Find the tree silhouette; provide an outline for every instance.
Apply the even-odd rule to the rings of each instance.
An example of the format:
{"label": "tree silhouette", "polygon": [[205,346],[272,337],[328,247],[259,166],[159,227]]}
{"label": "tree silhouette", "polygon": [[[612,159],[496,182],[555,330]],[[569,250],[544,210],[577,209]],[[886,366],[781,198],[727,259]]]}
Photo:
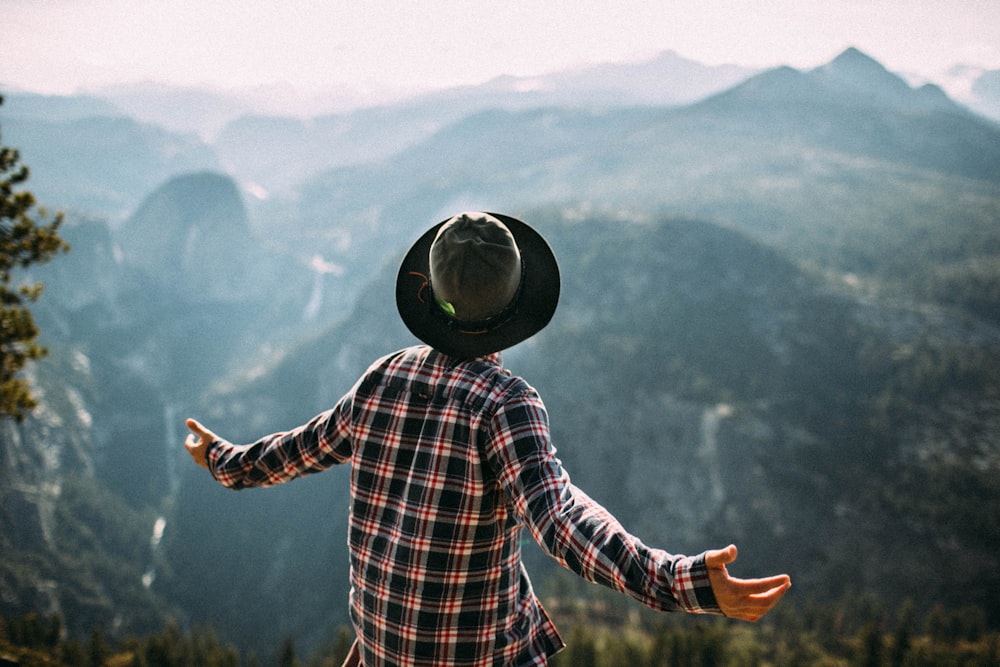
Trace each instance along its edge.
{"label": "tree silhouette", "polygon": [[279,656],[278,667],[300,667],[300,663],[298,660],[292,637],[287,637],[283,642]]}
{"label": "tree silhouette", "polygon": [[21,420],[37,403],[26,380],[19,376],[27,361],[42,358],[47,351],[36,342],[39,331],[26,304],[37,300],[43,290],[40,283],[13,284],[13,270],[48,261],[55,253],[68,250],[69,246],[57,233],[63,218],[59,213],[50,219],[42,208],[35,211],[35,198],[30,192],[20,189],[30,176],[27,166],[20,163],[20,156],[17,150],[0,145],[0,417],[7,416]]}

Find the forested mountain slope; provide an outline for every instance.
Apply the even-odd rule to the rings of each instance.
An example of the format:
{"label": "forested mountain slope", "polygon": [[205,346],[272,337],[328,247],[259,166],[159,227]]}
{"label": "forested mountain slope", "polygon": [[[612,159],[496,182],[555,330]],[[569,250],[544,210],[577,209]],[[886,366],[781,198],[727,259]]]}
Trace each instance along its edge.
{"label": "forested mountain slope", "polygon": [[[575,478],[648,542],[685,552],[737,541],[742,573],[788,569],[796,583],[790,603],[866,591],[887,600],[975,604],[999,624],[997,564],[1000,341],[1000,129],[929,88],[913,89],[863,54],[850,51],[816,71],[770,70],[703,101],[680,107],[519,107],[476,111],[439,126],[399,128],[397,149],[375,150],[263,200],[199,139],[118,118],[92,100],[3,126],[5,142],[21,138],[25,163],[35,166],[30,147],[45,145],[34,172],[48,207],[70,209],[64,232],[74,251],[32,273],[48,287],[36,310],[51,357],[31,368],[43,406],[23,424],[0,424],[0,599],[3,613],[56,610],[78,634],[98,624],[122,633],[156,630],[169,618],[213,623],[227,641],[272,646],[291,634],[314,646],[346,615],[346,475],[336,471],[278,489],[233,493],[217,487],[182,451],[183,417],[193,414],[235,441],[293,426],[331,405],[375,357],[414,342],[396,318],[392,283],[401,255],[425,228],[463,208],[495,210],[523,217],[548,237],[562,265],[565,292],[555,320],[540,336],[506,353],[507,364],[539,388],[549,406],[557,448]],[[392,113],[349,125],[356,148]],[[531,568],[543,584],[552,566],[532,550]]]}

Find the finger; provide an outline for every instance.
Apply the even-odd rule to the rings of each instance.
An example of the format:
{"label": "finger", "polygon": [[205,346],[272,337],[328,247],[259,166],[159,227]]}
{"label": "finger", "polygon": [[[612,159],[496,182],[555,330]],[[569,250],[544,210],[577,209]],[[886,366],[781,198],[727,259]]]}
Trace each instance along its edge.
{"label": "finger", "polygon": [[738,551],[735,545],[731,544],[725,548],[717,550],[711,550],[706,552],[705,561],[707,567],[714,568],[722,567],[735,561],[738,555]]}
{"label": "finger", "polygon": [[759,618],[776,605],[790,587],[790,581],[761,593],[740,596],[730,601],[727,611],[728,616],[743,617],[755,615]]}
{"label": "finger", "polygon": [[757,604],[768,603],[772,604],[782,597],[791,585],[789,581],[761,592],[748,594],[743,598],[748,601]]}
{"label": "finger", "polygon": [[205,427],[199,422],[193,419],[187,419],[185,423],[188,428],[201,440],[206,443],[208,443],[216,439],[216,437],[214,433]]}
{"label": "finger", "polygon": [[783,574],[764,578],[752,579],[740,579],[730,577],[729,581],[731,585],[739,589],[741,593],[750,595],[767,592],[773,589],[790,587],[791,584],[789,575]]}

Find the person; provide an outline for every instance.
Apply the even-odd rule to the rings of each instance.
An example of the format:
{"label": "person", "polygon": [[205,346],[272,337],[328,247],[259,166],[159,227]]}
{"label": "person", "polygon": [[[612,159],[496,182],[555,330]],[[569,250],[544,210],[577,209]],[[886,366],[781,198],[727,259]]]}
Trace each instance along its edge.
{"label": "person", "polygon": [[755,622],[776,604],[791,584],[787,574],[749,580],[732,577],[726,569],[738,556],[734,545],[689,557],[651,548],[625,530],[618,520],[573,483],[557,457],[543,403],[535,388],[503,368],[500,352],[534,335],[549,323],[559,298],[560,280],[556,259],[545,240],[525,222],[498,213],[466,212],[439,223],[423,234],[404,256],[396,280],[396,306],[407,328],[423,342],[377,360],[332,408],[293,430],[271,434],[247,445],[232,445],[192,418],[186,422],[191,432],[185,443],[193,459],[232,490],[273,485],[342,464],[350,464],[349,554],[350,572],[349,614],[357,637],[347,664],[368,666],[542,665],[565,645],[537,597],[522,563],[520,533],[526,529],[548,555],[584,579],[613,588],[656,610],[719,614]]}

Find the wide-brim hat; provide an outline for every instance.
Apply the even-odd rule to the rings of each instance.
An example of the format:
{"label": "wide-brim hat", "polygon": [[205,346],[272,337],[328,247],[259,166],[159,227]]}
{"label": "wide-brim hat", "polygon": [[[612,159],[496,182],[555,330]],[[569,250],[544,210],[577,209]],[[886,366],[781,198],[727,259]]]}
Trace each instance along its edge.
{"label": "wide-brim hat", "polygon": [[442,227],[452,219],[442,221],[423,234],[405,255],[398,272],[396,284],[396,300],[399,313],[407,328],[424,343],[448,355],[463,358],[478,357],[512,347],[537,333],[549,323],[556,309],[560,291],[560,278],[557,260],[548,244],[540,234],[524,222],[510,216],[496,213],[486,213],[501,222],[510,232],[520,254],[521,266],[521,283],[513,300],[499,317],[477,322],[465,322],[449,315],[436,301],[430,278],[430,250]]}

